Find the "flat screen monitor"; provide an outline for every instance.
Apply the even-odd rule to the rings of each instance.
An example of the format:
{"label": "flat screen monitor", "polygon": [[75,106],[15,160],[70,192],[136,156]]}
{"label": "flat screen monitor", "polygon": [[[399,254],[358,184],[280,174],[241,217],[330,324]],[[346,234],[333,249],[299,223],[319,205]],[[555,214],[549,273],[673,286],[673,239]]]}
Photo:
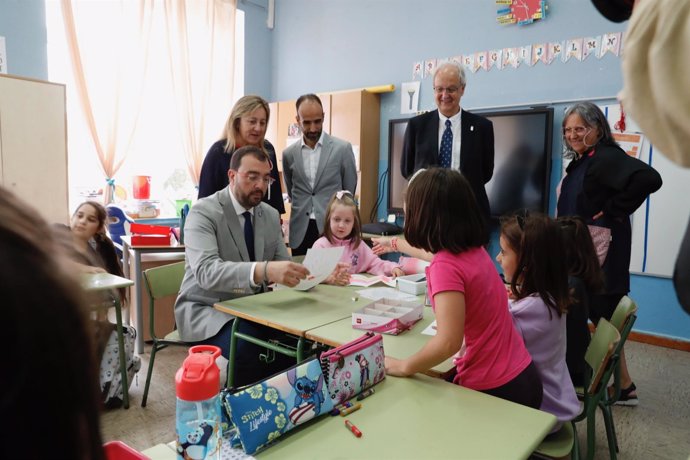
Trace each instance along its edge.
{"label": "flat screen monitor", "polygon": [[[486,185],[492,217],[496,218],[523,208],[548,213],[552,138],[553,132],[553,108],[535,108],[533,109],[475,112],[493,121],[495,144],[494,175]],[[389,121],[389,146],[388,201],[389,213],[402,213],[403,205],[403,193],[408,181],[400,174],[400,165],[405,131],[408,119],[398,119]]]}

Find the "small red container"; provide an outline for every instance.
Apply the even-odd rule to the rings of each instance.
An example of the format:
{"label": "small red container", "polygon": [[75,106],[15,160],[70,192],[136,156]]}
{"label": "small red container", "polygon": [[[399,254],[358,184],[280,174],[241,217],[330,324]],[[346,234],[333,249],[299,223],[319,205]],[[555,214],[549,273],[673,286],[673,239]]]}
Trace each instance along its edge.
{"label": "small red container", "polygon": [[148,457],[137,451],[121,441],[111,441],[104,444],[104,449],[106,460],[150,460]]}
{"label": "small red container", "polygon": [[132,245],[149,246],[171,246],[171,227],[154,225],[132,223],[130,226],[130,231],[132,235],[131,241]]}
{"label": "small red container", "polygon": [[150,199],[150,190],[151,176],[140,176],[133,176],[133,198],[135,199],[146,200]]}

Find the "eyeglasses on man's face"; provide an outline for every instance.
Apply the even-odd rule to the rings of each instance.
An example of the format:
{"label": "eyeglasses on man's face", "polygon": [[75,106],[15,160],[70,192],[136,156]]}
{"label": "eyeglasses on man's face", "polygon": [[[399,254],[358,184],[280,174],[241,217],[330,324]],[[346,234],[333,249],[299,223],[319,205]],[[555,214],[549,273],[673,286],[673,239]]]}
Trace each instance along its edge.
{"label": "eyeglasses on man's face", "polygon": [[591,128],[584,126],[577,126],[575,127],[568,127],[563,129],[563,133],[566,137],[567,136],[571,134],[581,135],[585,133],[587,131],[591,129]]}
{"label": "eyeglasses on man's face", "polygon": [[274,183],[275,179],[269,175],[263,176],[261,174],[254,172],[243,172],[237,171],[237,174],[244,178],[247,181],[253,184],[256,184],[263,181],[263,184],[270,186]]}
{"label": "eyeglasses on man's face", "polygon": [[444,92],[448,94],[454,94],[458,92],[459,88],[459,87],[456,86],[446,87],[435,86],[433,89],[436,94],[443,94]]}

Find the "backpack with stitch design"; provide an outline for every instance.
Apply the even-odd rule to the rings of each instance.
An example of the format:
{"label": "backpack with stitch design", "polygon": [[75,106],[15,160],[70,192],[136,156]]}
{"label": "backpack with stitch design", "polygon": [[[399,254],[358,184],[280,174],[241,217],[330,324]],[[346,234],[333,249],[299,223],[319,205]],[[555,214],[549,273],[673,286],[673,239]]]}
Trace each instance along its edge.
{"label": "backpack with stitch design", "polygon": [[[101,395],[105,406],[109,408],[122,406],[123,400],[123,392],[122,379],[120,371],[119,349],[118,344],[117,331],[114,327],[109,336],[108,341],[103,352],[100,365],[100,381]],[[126,367],[128,383],[130,386],[135,375],[141,367],[141,360],[138,356],[134,355],[134,344],[136,336],[136,330],[130,326],[123,326],[123,331]]]}

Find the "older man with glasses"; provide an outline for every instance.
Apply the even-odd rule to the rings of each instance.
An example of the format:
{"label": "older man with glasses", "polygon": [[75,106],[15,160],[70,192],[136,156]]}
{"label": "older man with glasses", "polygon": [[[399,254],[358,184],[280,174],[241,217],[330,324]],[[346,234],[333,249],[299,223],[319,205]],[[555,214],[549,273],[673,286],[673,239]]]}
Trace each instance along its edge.
{"label": "older man with glasses", "polygon": [[466,82],[464,69],[456,63],[450,62],[437,67],[433,80],[433,87],[437,109],[410,119],[405,134],[401,164],[401,173],[406,179],[419,169],[437,166],[458,169],[469,181],[479,206],[487,221],[490,214],[489,202],[484,185],[492,178],[494,166],[494,135],[491,121],[461,109],[460,102],[465,90]]}

